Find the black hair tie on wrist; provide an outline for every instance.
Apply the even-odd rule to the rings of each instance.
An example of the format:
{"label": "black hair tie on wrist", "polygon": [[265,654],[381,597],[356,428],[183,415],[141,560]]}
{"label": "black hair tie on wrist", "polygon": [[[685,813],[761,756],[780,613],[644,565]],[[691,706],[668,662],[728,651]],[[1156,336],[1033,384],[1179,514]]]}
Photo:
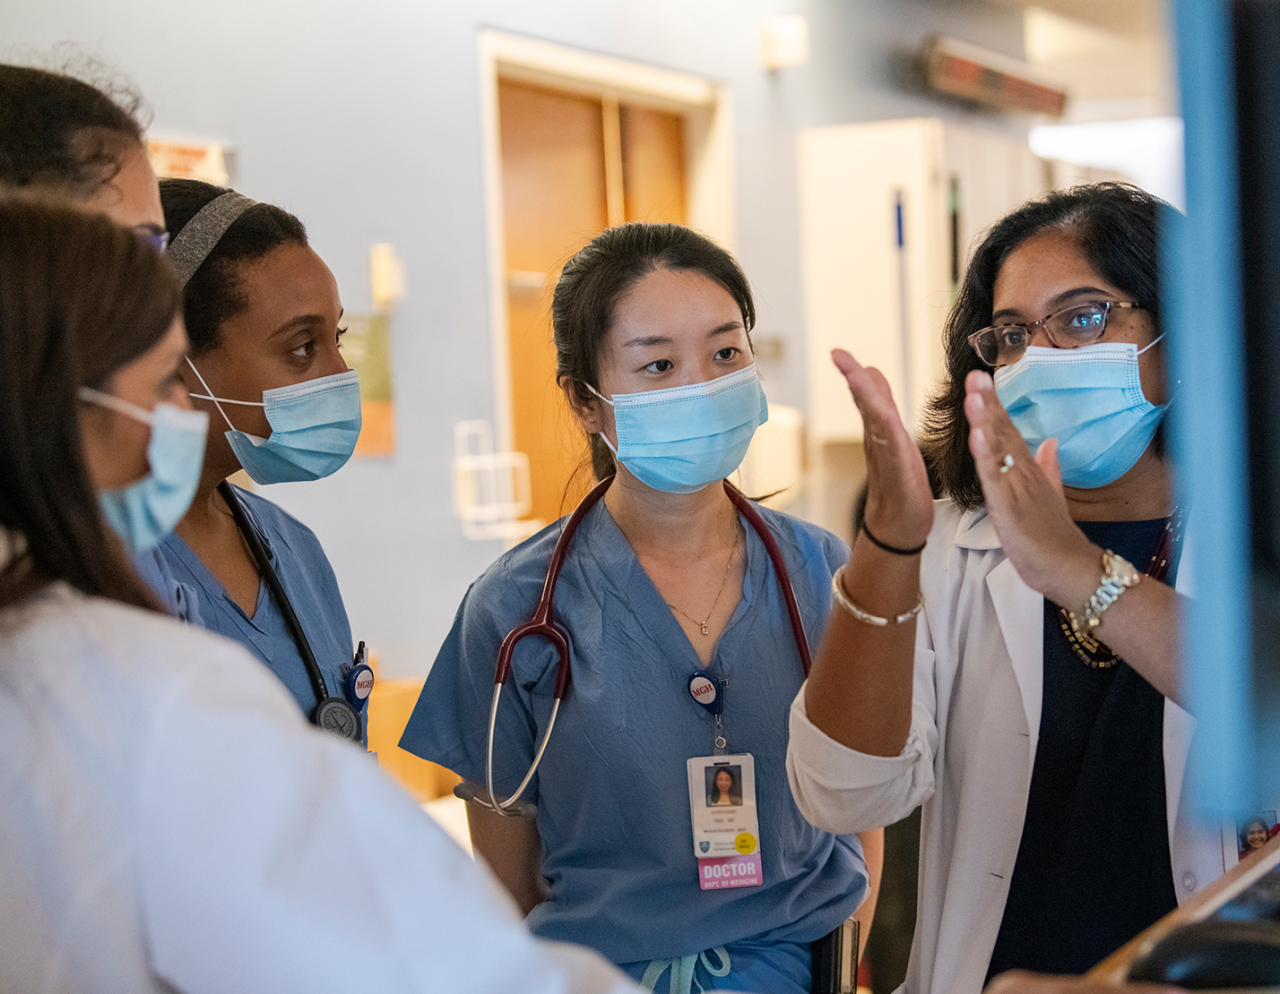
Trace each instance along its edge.
{"label": "black hair tie on wrist", "polygon": [[917,547],[906,549],[894,546],[886,543],[877,538],[870,530],[864,520],[861,526],[861,529],[872,543],[879,548],[889,553],[901,556],[913,556],[921,553],[924,549],[927,543],[922,543]]}

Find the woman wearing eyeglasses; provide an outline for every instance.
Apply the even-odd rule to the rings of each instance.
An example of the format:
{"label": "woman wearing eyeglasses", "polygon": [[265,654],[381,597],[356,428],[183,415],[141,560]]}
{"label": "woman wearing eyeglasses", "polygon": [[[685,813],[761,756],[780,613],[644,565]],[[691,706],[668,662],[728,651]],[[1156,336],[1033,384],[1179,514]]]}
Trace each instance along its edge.
{"label": "woman wearing eyeglasses", "polygon": [[[98,213],[131,230],[157,251],[163,251],[169,241],[156,177],[149,161],[138,116],[141,97],[116,85],[110,94],[70,74],[0,63],[0,188],[25,188],[69,200],[88,212]],[[202,623],[195,588],[178,580],[156,548],[137,548],[133,565],[170,614],[197,625]]]}
{"label": "woman wearing eyeglasses", "polygon": [[[1220,841],[1196,832],[1181,810],[1183,772],[1193,721],[1179,703],[1177,625],[1181,515],[1174,505],[1160,423],[1173,391],[1164,376],[1156,228],[1178,216],[1169,206],[1130,186],[1103,184],[1050,194],[998,221],[976,251],[946,329],[947,381],[927,412],[922,452],[902,425],[883,375],[839,351],[834,356],[864,420],[869,488],[864,527],[833,586],[837,604],[814,668],[792,708],[789,768],[800,809],[820,828],[846,833],[892,823],[923,803],[920,905],[906,990],[936,994],[977,994],[988,978],[1013,967],[1065,974],[1083,972],[1223,871]],[[945,496],[932,500],[926,462]]]}

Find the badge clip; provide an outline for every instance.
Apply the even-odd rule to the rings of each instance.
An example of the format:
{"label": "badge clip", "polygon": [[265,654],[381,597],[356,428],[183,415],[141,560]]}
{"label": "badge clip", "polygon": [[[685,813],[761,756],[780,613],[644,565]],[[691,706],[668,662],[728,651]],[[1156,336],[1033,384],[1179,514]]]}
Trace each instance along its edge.
{"label": "badge clip", "polygon": [[694,702],[703,708],[711,714],[718,716],[722,713],[724,700],[724,682],[708,675],[704,672],[696,672],[689,679],[689,692]]}

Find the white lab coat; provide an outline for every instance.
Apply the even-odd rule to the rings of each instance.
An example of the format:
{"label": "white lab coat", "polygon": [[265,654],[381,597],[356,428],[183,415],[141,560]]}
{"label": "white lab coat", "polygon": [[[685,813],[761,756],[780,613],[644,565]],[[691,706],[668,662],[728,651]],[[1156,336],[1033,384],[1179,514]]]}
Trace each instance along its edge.
{"label": "white lab coat", "polygon": [[491,875],[471,861],[363,751],[306,726],[284,686],[238,645],[167,618],[80,594],[59,583],[0,615],[0,990],[17,992],[309,992],[628,992],[639,990],[593,952],[534,940]]}
{"label": "white lab coat", "polygon": [[[817,826],[833,832],[860,831],[894,823],[923,803],[917,924],[904,988],[908,994],[976,994],[981,990],[999,928],[1018,851],[1037,744],[1043,689],[1043,598],[1024,583],[1004,553],[985,510],[965,512],[950,502],[937,502],[935,524],[921,564],[925,611],[918,627],[912,721],[908,742],[898,757],[874,757],[851,750],[822,733],[807,717],[803,687],[792,705],[788,770],[799,809]],[[1173,883],[1180,903],[1224,872],[1221,841],[1213,827],[1192,824],[1182,780],[1195,721],[1167,698],[1164,716],[1164,756]],[[1185,554],[1177,588],[1184,591],[1189,573]]]}

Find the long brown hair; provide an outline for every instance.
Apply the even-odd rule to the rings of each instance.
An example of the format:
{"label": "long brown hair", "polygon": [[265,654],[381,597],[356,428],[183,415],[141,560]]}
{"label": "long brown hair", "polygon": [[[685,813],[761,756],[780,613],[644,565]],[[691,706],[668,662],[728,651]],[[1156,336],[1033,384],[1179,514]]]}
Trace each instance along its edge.
{"label": "long brown hair", "polygon": [[10,535],[16,553],[0,571],[0,606],[12,603],[50,582],[60,579],[85,593],[153,609],[158,602],[135,573],[120,542],[108,530],[82,456],[77,394],[82,385],[107,390],[112,374],[156,345],[170,327],[181,303],[176,282],[161,257],[132,233],[101,217],[41,199],[14,194],[0,199],[0,371],[0,525]]}

